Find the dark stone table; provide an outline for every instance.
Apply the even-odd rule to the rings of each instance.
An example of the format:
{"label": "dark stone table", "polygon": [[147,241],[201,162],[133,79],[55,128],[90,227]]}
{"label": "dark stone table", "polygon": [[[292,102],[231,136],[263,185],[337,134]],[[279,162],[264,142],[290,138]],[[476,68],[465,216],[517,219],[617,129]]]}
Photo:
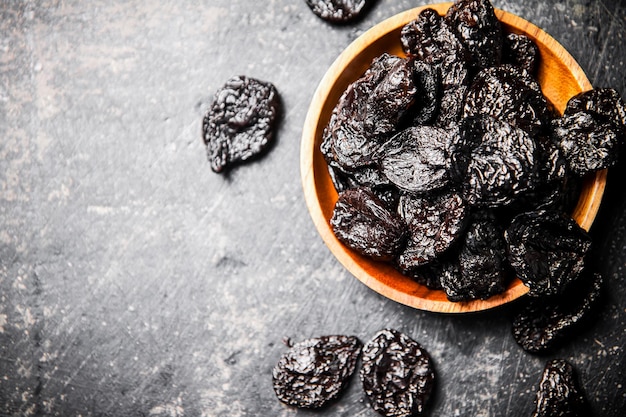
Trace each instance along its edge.
{"label": "dark stone table", "polygon": [[[299,411],[278,403],[271,386],[271,369],[285,349],[283,341],[335,333],[355,334],[365,341],[381,328],[392,327],[410,334],[431,352],[440,378],[429,416],[530,416],[542,368],[552,356],[572,361],[596,416],[622,416],[626,403],[626,271],[626,195],[623,191],[625,162],[611,170],[604,202],[592,232],[595,243],[593,262],[606,278],[606,293],[598,317],[550,356],[534,356],[523,351],[511,337],[511,307],[478,314],[452,316],[418,311],[381,297],[351,276],[330,253],[318,235],[305,206],[299,172],[300,135],[306,112],[318,81],[343,48],[375,23],[424,2],[380,0],[359,23],[335,28],[315,17],[303,1],[185,0],[84,1],[17,0],[0,3],[0,415],[5,416],[374,416],[356,379],[341,400],[321,412]],[[201,121],[215,90],[236,73],[272,81],[280,91],[285,109],[274,148],[263,159],[220,176],[210,171],[201,137]],[[493,3],[544,28],[573,54],[595,86],[612,86],[626,97],[626,3],[619,1],[560,0],[502,0]]]}

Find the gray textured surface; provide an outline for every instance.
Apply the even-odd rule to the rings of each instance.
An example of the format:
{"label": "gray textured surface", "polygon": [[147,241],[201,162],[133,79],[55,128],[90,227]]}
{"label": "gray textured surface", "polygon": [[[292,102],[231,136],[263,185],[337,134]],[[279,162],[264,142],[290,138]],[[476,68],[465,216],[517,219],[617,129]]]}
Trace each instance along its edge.
{"label": "gray textured surface", "polygon": [[[318,414],[280,405],[272,392],[270,371],[284,349],[282,338],[300,339],[330,333],[355,334],[365,341],[382,327],[394,327],[411,335],[432,353],[440,380],[430,416],[529,416],[541,371],[548,357],[531,356],[520,349],[510,335],[509,310],[453,317],[417,311],[383,298],[359,283],[334,259],[317,234],[305,206],[299,178],[299,141],[306,110],[319,80],[340,51],[367,28],[389,16],[424,2],[379,0],[362,22],[335,28],[316,18],[301,0],[214,0],[204,3],[187,0],[1,1],[0,5],[0,416],[286,416],[301,415],[374,416],[356,382],[340,401]],[[576,366],[596,416],[621,416],[626,404],[626,282],[626,198],[619,183],[626,173],[623,163],[611,172],[604,206],[593,230],[597,251],[594,260],[609,282],[601,316],[553,355],[569,359]],[[274,82],[282,96],[285,112],[275,148],[261,160],[221,176],[210,172],[201,138],[201,120],[214,91],[233,74],[243,74]],[[546,29],[574,55],[596,86],[612,86],[626,97],[626,5],[622,2],[570,0],[553,2],[510,0],[493,3]]]}

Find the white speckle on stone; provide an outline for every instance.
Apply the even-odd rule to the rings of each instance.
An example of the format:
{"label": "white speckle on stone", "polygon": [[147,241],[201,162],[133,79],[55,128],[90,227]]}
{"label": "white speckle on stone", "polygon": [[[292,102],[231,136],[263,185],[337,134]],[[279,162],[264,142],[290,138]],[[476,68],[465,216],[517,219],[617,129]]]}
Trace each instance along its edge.
{"label": "white speckle on stone", "polygon": [[172,417],[180,417],[184,416],[184,409],[182,406],[182,399],[179,395],[179,397],[169,403],[153,407],[149,412],[150,415]]}
{"label": "white speckle on stone", "polygon": [[0,333],[4,333],[5,331],[4,327],[7,323],[7,316],[4,314],[0,314]]}

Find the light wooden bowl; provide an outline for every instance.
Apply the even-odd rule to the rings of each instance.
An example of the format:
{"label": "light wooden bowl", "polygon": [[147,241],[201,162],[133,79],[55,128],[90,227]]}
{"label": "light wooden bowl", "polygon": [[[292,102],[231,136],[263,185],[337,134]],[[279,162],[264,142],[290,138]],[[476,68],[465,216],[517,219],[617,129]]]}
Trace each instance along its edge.
{"label": "light wooden bowl", "polygon": [[[405,24],[415,19],[424,8],[430,7],[444,15],[452,3],[441,3],[416,8],[396,15],[373,27],[348,46],[333,63],[319,84],[309,108],[303,130],[301,149],[301,172],[306,202],[313,220],[321,236],[333,254],[352,274],[367,286],[386,297],[411,307],[435,312],[458,313],[481,311],[505,304],[525,294],[528,290],[519,279],[514,279],[505,292],[485,300],[477,300],[466,302],[450,302],[443,291],[430,289],[399,273],[391,265],[375,261],[360,255],[342,244],[334,235],[329,223],[338,195],[331,181],[325,161],[319,149],[323,131],[339,98],[348,85],[362,75],[373,59],[384,52],[404,56],[400,41],[400,31]],[[583,71],[568,52],[549,35],[536,26],[512,14],[496,9],[496,14],[507,32],[524,33],[536,43],[540,52],[540,65],[536,76],[546,97],[561,114],[569,98],[578,93],[592,88]],[[606,181],[606,169],[585,178],[581,195],[572,215],[583,228],[589,229],[598,211]]]}

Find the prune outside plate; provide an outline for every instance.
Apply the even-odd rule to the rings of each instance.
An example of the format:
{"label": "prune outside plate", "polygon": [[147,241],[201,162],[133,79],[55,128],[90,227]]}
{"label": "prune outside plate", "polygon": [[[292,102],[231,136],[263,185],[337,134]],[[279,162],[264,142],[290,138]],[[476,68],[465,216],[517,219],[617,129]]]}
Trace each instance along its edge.
{"label": "prune outside plate", "polygon": [[[400,39],[401,28],[416,17],[425,7],[431,7],[443,16],[452,3],[438,3],[415,8],[396,15],[374,26],[350,44],[339,56],[328,70],[318,86],[310,105],[304,126],[301,147],[301,173],[306,203],[319,233],[335,257],[358,279],[373,290],[393,300],[418,309],[446,313],[464,313],[484,310],[496,307],[517,299],[528,291],[519,279],[514,279],[505,291],[486,300],[476,300],[465,302],[449,302],[443,290],[432,290],[399,273],[392,265],[372,260],[359,254],[340,243],[333,233],[329,223],[337,196],[329,175],[327,165],[319,149],[323,131],[340,96],[349,84],[361,76],[373,59],[384,52],[403,56]],[[538,46],[540,55],[537,77],[546,98],[559,112],[563,112],[569,98],[592,87],[583,71],[570,54],[552,37],[536,26],[513,14],[497,9],[496,13],[506,32],[523,33],[530,37]],[[603,170],[586,176],[577,205],[571,215],[586,231],[592,225],[600,205],[605,186],[607,171]]]}

